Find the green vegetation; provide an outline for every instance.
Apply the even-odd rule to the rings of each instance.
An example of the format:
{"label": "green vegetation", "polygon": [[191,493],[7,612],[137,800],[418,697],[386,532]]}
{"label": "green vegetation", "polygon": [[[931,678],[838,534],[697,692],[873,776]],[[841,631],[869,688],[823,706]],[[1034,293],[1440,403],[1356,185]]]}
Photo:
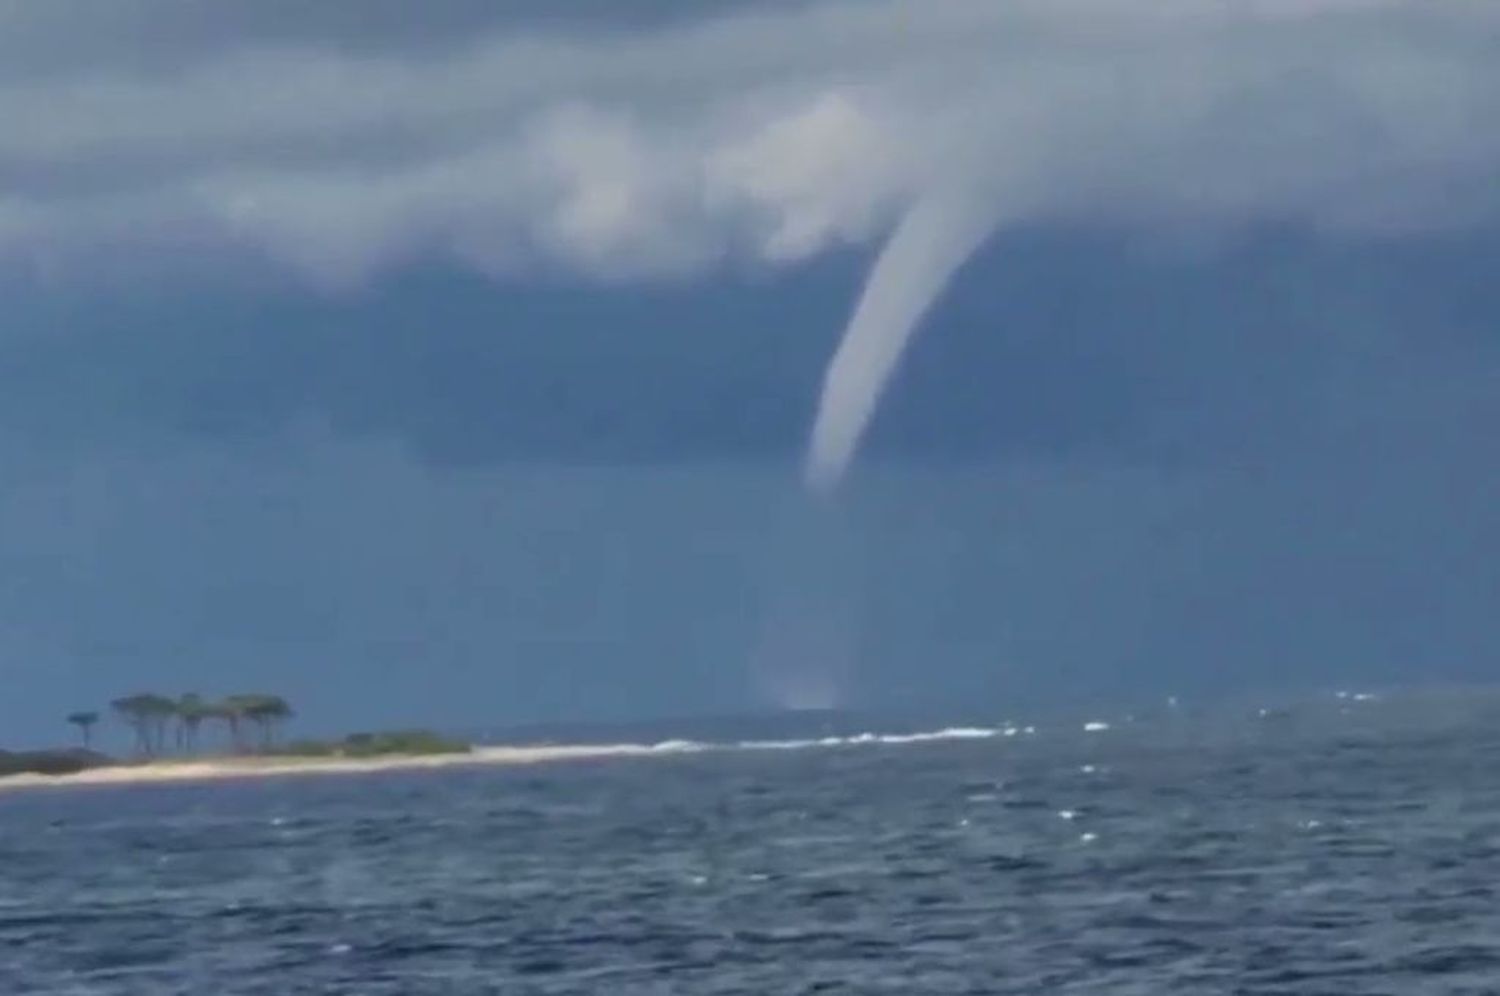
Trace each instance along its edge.
{"label": "green vegetation", "polygon": [[79,729],[84,748],[88,749],[91,745],[92,735],[92,729],[97,723],[100,717],[98,712],[86,711],[71,713],[67,718],[67,722]]}
{"label": "green vegetation", "polygon": [[72,774],[92,768],[106,766],[113,763],[108,757],[89,750],[75,749],[15,752],[0,750],[0,777],[21,774],[62,775]]}
{"label": "green vegetation", "polygon": [[[174,697],[144,691],[111,701],[110,714],[132,732],[137,760],[235,755],[284,758],[368,758],[469,753],[470,745],[425,729],[353,734],[341,739],[283,742],[284,728],[296,714],[286,699],[276,695],[244,692],[213,701],[193,692]],[[68,774],[117,762],[90,749],[101,713],[81,710],[64,717],[79,733],[83,748],[15,753],[0,751],[0,776],[19,773]]]}
{"label": "green vegetation", "polygon": [[[284,697],[266,694],[235,694],[216,701],[191,693],[173,697],[143,691],[111,701],[109,713],[132,732],[138,761],[197,757],[250,756],[272,758],[337,758],[358,759],[471,753],[472,745],[426,730],[406,730],[352,734],[341,739],[282,742],[285,726],[296,714]],[[91,749],[94,730],[102,718],[98,711],[78,711],[65,716],[66,722],[77,729],[83,746],[77,748],[16,752],[0,750],[0,777],[20,774],[65,775],[120,763]]]}
{"label": "green vegetation", "polygon": [[[246,756],[281,758],[342,758],[357,759],[470,753],[472,746],[425,729],[352,734],[341,739],[283,742],[284,727],[296,714],[285,698],[268,694],[238,694],[212,701],[192,692],[174,697],[142,691],[110,702],[110,714],[132,732],[137,761],[149,761],[167,758]],[[0,751],[0,777],[19,774],[65,775],[119,763],[91,749],[94,729],[102,718],[98,711],[78,711],[65,716],[66,722],[77,729],[83,745],[79,748],[18,752]]]}
{"label": "green vegetation", "polygon": [[340,740],[324,741],[310,740],[293,742],[274,752],[281,756],[368,758],[386,756],[416,756],[467,753],[472,749],[468,743],[447,738],[428,730],[410,730],[376,733],[355,733]]}
{"label": "green vegetation", "polygon": [[215,718],[215,708],[195,693],[189,693],[181,696],[176,703],[176,714],[178,721],[178,748],[190,752],[196,751],[199,741],[201,727],[205,721]]}
{"label": "green vegetation", "polygon": [[[112,713],[133,731],[138,756],[145,758],[161,757],[175,751],[178,755],[198,753],[204,728],[212,723],[220,724],[230,750],[236,753],[273,751],[281,729],[295,714],[288,702],[280,696],[264,694],[235,694],[216,702],[206,700],[194,692],[174,698],[154,693],[138,693],[114,700],[111,704]],[[98,716],[92,713],[76,713],[67,719],[78,726],[80,718]]]}
{"label": "green vegetation", "polygon": [[175,701],[152,693],[139,693],[114,700],[110,706],[115,715],[133,731],[138,752],[144,756],[154,756],[162,752],[164,741],[164,733],[168,722],[175,712]]}

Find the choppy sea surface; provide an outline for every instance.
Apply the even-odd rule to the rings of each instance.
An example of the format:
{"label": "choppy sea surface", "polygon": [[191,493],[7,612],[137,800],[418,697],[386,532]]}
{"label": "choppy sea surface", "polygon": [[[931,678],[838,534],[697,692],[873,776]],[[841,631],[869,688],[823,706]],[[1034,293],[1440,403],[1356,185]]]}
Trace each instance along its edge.
{"label": "choppy sea surface", "polygon": [[0,794],[0,994],[780,994],[785,993],[1444,994],[1500,992],[1500,708],[1475,696],[1382,700],[1346,696],[1278,712],[1158,710],[1147,716],[1003,723],[927,736],[862,737],[821,720],[815,736],[709,749],[672,742],[651,755],[521,768],[494,767],[179,785],[56,788]]}

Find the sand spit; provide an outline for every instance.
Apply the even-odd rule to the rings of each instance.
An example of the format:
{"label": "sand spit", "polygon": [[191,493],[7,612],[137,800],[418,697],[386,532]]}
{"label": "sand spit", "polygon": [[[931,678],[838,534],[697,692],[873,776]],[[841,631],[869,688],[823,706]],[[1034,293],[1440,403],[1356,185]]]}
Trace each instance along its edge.
{"label": "sand spit", "polygon": [[498,746],[477,747],[466,753],[422,755],[393,755],[369,758],[342,758],[332,757],[218,758],[210,760],[165,761],[95,768],[68,775],[21,774],[0,778],[0,790],[31,788],[85,786],[117,786],[324,774],[349,774],[491,765],[517,765],[650,755],[662,752],[649,745]]}

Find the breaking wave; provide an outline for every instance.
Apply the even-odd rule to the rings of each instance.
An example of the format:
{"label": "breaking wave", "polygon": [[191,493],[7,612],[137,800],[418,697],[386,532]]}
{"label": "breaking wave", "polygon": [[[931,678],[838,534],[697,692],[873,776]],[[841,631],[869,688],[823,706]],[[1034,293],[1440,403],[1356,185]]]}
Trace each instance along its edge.
{"label": "breaking wave", "polygon": [[880,745],[889,746],[965,740],[981,740],[1035,733],[1035,728],[1007,725],[996,727],[951,727],[930,731],[906,733],[883,733],[865,732],[849,735],[838,735],[809,738],[724,741],[667,740],[641,747],[634,745],[617,745],[599,748],[601,752],[633,755],[642,753],[663,754],[694,753],[709,751],[727,752],[736,751],[788,751]]}

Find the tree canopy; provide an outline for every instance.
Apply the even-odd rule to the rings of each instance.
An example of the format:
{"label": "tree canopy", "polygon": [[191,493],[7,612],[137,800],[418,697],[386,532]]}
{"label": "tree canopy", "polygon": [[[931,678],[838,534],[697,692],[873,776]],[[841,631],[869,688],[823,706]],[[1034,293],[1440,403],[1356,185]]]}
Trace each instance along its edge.
{"label": "tree canopy", "polygon": [[[286,699],[278,695],[262,693],[243,693],[230,695],[215,701],[193,692],[171,697],[152,692],[141,692],[115,699],[110,705],[112,713],[133,732],[138,753],[147,757],[159,756],[168,750],[168,730],[176,729],[175,746],[180,751],[196,751],[199,747],[201,729],[209,722],[216,721],[224,724],[230,745],[236,752],[250,749],[244,732],[247,726],[256,729],[258,749],[271,750],[281,727],[296,714]],[[79,712],[66,717],[69,723],[79,726],[87,740],[88,730],[99,718],[97,713]]]}

